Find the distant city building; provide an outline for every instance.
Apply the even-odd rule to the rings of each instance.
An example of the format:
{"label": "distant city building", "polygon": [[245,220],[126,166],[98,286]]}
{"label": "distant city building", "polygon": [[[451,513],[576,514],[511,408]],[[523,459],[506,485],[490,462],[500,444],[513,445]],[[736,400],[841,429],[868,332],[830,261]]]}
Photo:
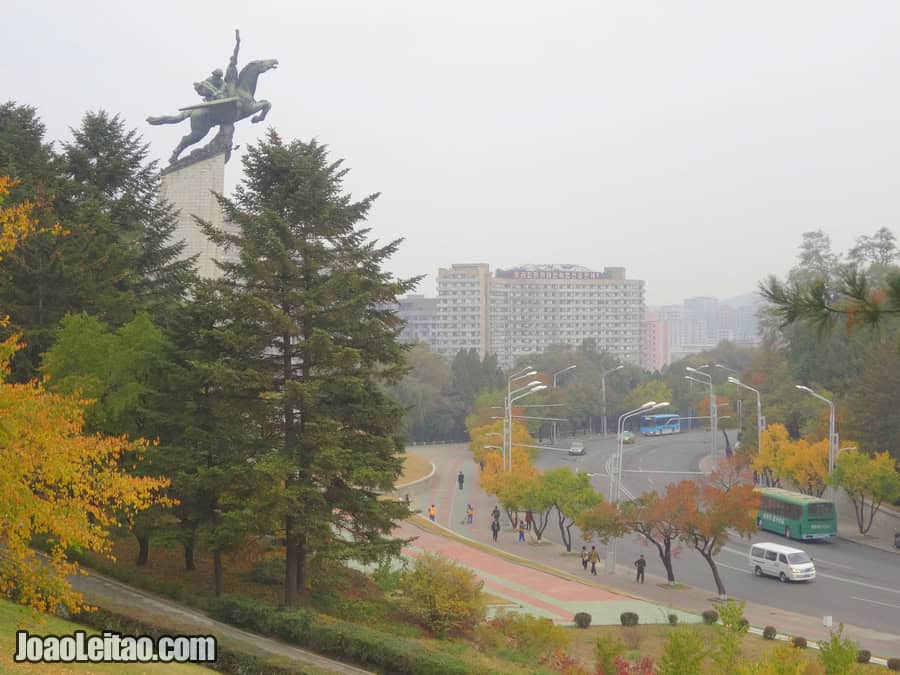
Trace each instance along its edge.
{"label": "distant city building", "polygon": [[451,359],[462,349],[476,349],[482,358],[489,352],[489,313],[490,268],[486,263],[473,264],[455,264],[448,268],[439,268],[437,282],[438,291],[437,304],[437,316],[433,333],[432,351]]}
{"label": "distant city building", "polygon": [[508,367],[520,356],[542,352],[551,345],[563,345],[574,349],[588,338],[594,339],[598,349],[607,351],[630,363],[640,363],[642,351],[642,320],[644,312],[644,281],[626,279],[625,267],[607,267],[601,272],[574,265],[529,265],[506,270],[497,270],[491,282],[490,299],[490,351],[496,354],[501,365]]}
{"label": "distant city building", "polygon": [[427,298],[422,295],[410,295],[398,299],[397,312],[406,324],[400,336],[402,342],[422,342],[430,347],[435,339],[436,331],[438,298]]}
{"label": "distant city building", "polygon": [[661,313],[649,310],[645,312],[643,345],[644,351],[643,366],[649,371],[658,371],[671,363],[671,326],[670,321],[663,317]]}

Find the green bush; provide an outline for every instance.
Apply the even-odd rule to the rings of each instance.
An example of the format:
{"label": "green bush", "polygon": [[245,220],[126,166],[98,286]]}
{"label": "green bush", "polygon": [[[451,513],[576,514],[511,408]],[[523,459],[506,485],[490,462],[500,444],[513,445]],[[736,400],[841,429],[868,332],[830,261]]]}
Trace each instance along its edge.
{"label": "green bush", "polygon": [[577,612],[574,617],[574,621],[577,627],[584,629],[588,628],[591,624],[592,618],[591,614],[584,612]]}
{"label": "green bush", "polygon": [[597,671],[601,673],[613,673],[617,672],[616,661],[626,650],[624,643],[612,636],[601,636],[596,639],[595,652]]}
{"label": "green bush", "polygon": [[482,590],[483,584],[472,571],[452,561],[427,553],[416,561],[413,567],[403,578],[405,611],[416,621],[438,636],[468,634],[484,618],[485,612]]}
{"label": "green bush", "polygon": [[844,675],[853,671],[859,654],[858,645],[851,640],[842,637],[844,627],[841,623],[837,629],[829,631],[829,640],[818,642],[820,660],[824,666],[825,675]]}
{"label": "green bush", "polygon": [[620,619],[621,625],[626,626],[634,626],[638,625],[639,621],[639,617],[637,613],[631,612],[625,612],[620,615]]}
{"label": "green bush", "polygon": [[749,621],[745,618],[741,618],[738,622],[738,627],[743,630],[744,629],[749,629]]}
{"label": "green bush", "polygon": [[703,661],[707,654],[707,647],[698,631],[691,627],[685,626],[679,626],[670,631],[668,639],[664,645],[658,669],[659,675],[700,675]]}
{"label": "green bush", "polygon": [[320,616],[303,609],[280,610],[254,599],[235,595],[226,595],[210,603],[210,613],[212,617],[248,630],[271,636],[325,655],[392,673],[408,675],[464,675],[468,670],[465,662],[452,655],[429,650],[417,642],[364,626]]}
{"label": "green bush", "polygon": [[887,661],[887,669],[895,671],[900,671],[900,658],[888,658]]}
{"label": "green bush", "polygon": [[263,585],[278,586],[284,583],[286,571],[286,564],[284,558],[269,558],[260,560],[254,564],[252,568],[246,572],[241,573],[240,576],[243,580],[256,583]]}
{"label": "green bush", "polygon": [[711,625],[716,623],[719,619],[719,615],[717,611],[709,609],[702,612],[702,617],[704,624]]}
{"label": "green bush", "polygon": [[774,640],[777,635],[776,627],[769,625],[764,627],[762,637],[767,640]]}
{"label": "green bush", "polygon": [[677,625],[678,621],[678,615],[674,613],[669,613],[667,619],[668,617],[668,623],[671,625]]}
{"label": "green bush", "polygon": [[798,649],[805,649],[807,646],[807,641],[804,637],[794,636],[791,641],[792,646]]}
{"label": "green bush", "polygon": [[862,649],[857,651],[856,661],[859,663],[869,663],[871,658],[871,652],[864,649]]}
{"label": "green bush", "polygon": [[556,626],[550,619],[537,617],[527,614],[501,612],[490,621],[480,624],[476,630],[476,639],[483,649],[487,651],[509,650],[530,661],[540,660],[559,650],[567,650],[571,645],[571,638],[566,630],[561,626]]}

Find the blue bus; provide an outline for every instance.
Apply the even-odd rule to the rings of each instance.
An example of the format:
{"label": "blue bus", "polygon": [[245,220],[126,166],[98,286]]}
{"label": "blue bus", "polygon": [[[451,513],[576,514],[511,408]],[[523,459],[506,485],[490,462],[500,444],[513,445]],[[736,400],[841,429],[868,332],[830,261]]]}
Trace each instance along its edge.
{"label": "blue bus", "polygon": [[663,414],[645,415],[640,418],[640,431],[643,436],[654,436],[680,433],[681,429],[681,423],[678,414],[667,413],[669,414]]}

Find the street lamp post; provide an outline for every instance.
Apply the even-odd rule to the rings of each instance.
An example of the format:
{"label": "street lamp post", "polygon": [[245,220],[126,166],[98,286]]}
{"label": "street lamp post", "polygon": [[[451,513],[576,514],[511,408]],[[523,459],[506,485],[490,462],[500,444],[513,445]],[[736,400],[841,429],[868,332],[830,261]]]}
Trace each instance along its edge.
{"label": "street lamp post", "polygon": [[[552,377],[552,385],[555,390],[557,383],[557,377],[562,374],[566,372],[576,368],[577,366],[573,364],[565,368],[554,373]],[[555,420],[552,424],[552,440],[555,445],[557,438],[557,423]]]}
{"label": "street lamp post", "polygon": [[[631,417],[663,407],[668,406],[668,402],[657,403],[650,401],[636,409],[627,412],[619,417],[617,425],[617,446],[614,465],[610,467],[610,501],[614,504],[618,503],[621,493],[623,456],[624,448],[623,437],[625,422]],[[616,539],[610,539],[606,546],[605,573],[609,575],[614,574],[616,559]]]}
{"label": "street lamp post", "polygon": [[[506,453],[508,447],[511,447],[511,414],[509,404],[509,400],[512,394],[512,383],[519,380],[535,375],[537,372],[532,366],[526,366],[521,370],[514,373],[508,378],[507,389],[507,395],[504,403],[505,411],[504,409],[503,450],[503,467],[505,471],[507,461]],[[509,439],[509,445],[507,442],[507,435]]]}
{"label": "street lamp post", "polygon": [[605,439],[607,436],[607,403],[606,380],[607,375],[624,368],[624,365],[620,364],[614,368],[606,371],[601,374],[602,398],[602,409],[603,413],[602,420],[602,431]]}
{"label": "street lamp post", "polygon": [[[718,418],[718,405],[716,399],[711,375],[701,370],[690,367],[686,367],[687,371],[703,377],[708,378],[708,384],[710,391],[710,409],[712,440],[712,450],[713,454],[717,454],[717,440]],[[708,364],[699,367],[702,368],[708,367]]]}
{"label": "street lamp post", "polygon": [[[509,441],[507,457],[508,457],[508,463],[504,470],[512,471],[512,406],[514,402],[531,394],[547,389],[547,386],[536,380],[517,390],[512,391],[507,405],[508,423],[508,435]],[[519,396],[511,396],[520,391]]]}
{"label": "street lamp post", "polygon": [[[714,438],[713,427],[713,423],[715,416],[713,413],[712,405],[710,405],[710,416],[709,414],[711,436],[710,443],[710,451],[714,453],[715,447],[713,442]],[[689,380],[693,383],[695,382],[705,387],[711,384],[690,376],[683,376]]]}
{"label": "street lamp post", "polygon": [[833,401],[817,393],[808,387],[803,385],[795,385],[796,388],[809,394],[829,405],[830,410],[829,421],[829,445],[828,472],[829,476],[833,472],[834,468],[836,452],[835,421],[835,406]]}
{"label": "street lamp post", "polygon": [[745,384],[735,377],[728,377],[728,381],[740,388],[744,388],[753,392],[756,394],[757,402],[757,431],[758,441],[757,452],[761,452],[763,425],[763,419],[761,411],[761,398],[759,390]]}

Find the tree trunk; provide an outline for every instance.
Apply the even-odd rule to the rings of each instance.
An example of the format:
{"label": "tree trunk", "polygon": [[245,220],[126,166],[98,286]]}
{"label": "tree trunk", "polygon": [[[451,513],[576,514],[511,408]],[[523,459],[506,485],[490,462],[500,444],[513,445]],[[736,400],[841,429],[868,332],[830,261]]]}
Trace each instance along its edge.
{"label": "tree trunk", "polygon": [[562,541],[566,548],[567,552],[571,552],[571,535],[569,531],[570,525],[565,527],[565,517],[563,517],[557,506],[557,511],[559,516],[558,522]]}
{"label": "tree trunk", "polygon": [[183,542],[185,570],[190,571],[195,570],[194,541],[194,536],[192,533],[190,537]]}
{"label": "tree trunk", "polygon": [[546,527],[549,523],[549,518],[550,512],[549,510],[540,514],[538,519],[533,519],[534,530],[537,541],[541,541],[543,533]]}
{"label": "tree trunk", "polygon": [[221,596],[224,591],[223,566],[222,561],[222,553],[218,550],[213,551],[214,579],[215,596]]}
{"label": "tree trunk", "polygon": [[136,562],[137,566],[146,566],[148,562],[149,552],[149,536],[144,534],[135,534],[139,544],[139,550]]}
{"label": "tree trunk", "polygon": [[286,532],[286,541],[285,545],[286,559],[285,594],[285,605],[289,607],[295,607],[297,602],[298,552],[298,542],[296,534],[293,531],[293,519],[288,515],[285,526]]}
{"label": "tree trunk", "polygon": [[513,528],[516,528],[518,524],[518,511],[514,511],[509,509],[505,509],[508,518]]}
{"label": "tree trunk", "polygon": [[306,594],[307,590],[308,571],[307,564],[307,553],[306,540],[304,536],[298,534],[297,539],[297,589],[298,595]]}
{"label": "tree trunk", "polygon": [[721,578],[713,556],[703,551],[700,551],[701,555],[707,562],[713,574],[714,580],[716,584],[718,593],[721,597],[726,595],[726,590]]}

